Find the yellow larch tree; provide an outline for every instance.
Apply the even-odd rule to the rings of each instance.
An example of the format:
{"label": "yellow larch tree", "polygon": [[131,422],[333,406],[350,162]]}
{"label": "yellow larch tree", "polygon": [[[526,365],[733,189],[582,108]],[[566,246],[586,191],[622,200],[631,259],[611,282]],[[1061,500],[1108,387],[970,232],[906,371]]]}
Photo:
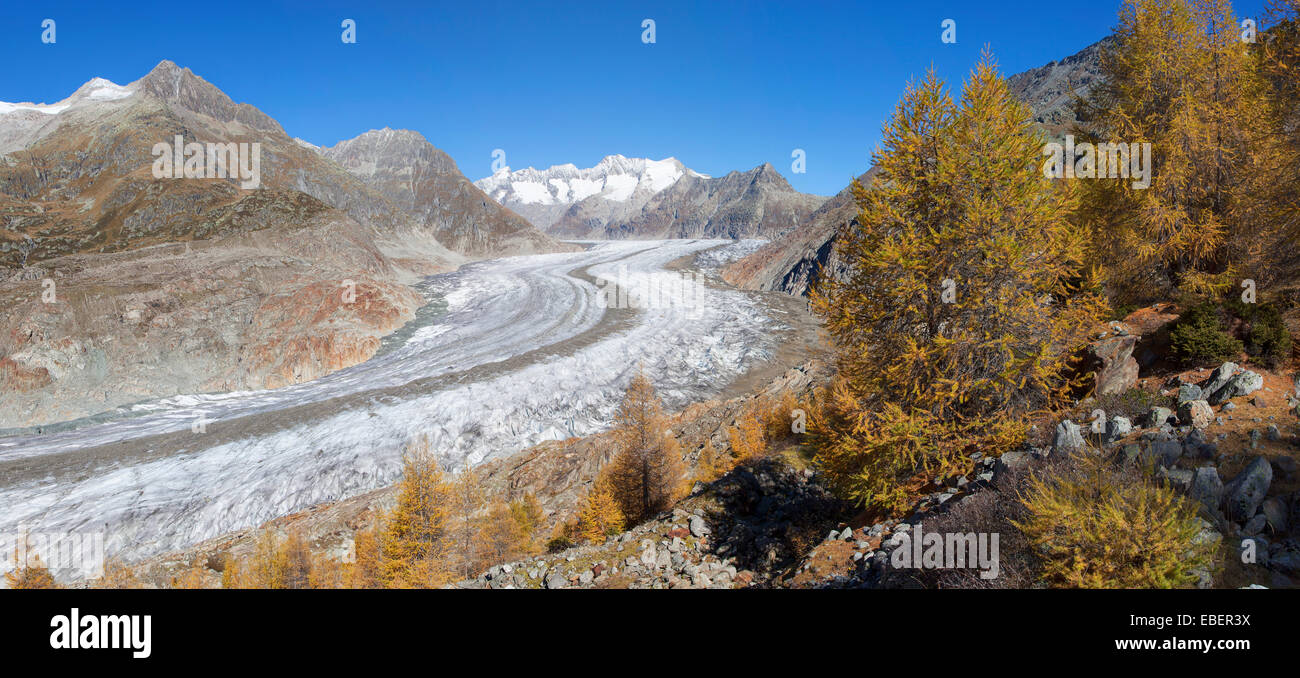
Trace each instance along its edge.
{"label": "yellow larch tree", "polygon": [[451,486],[425,438],[408,445],[403,457],[403,475],[399,485],[399,495],[395,506],[385,519],[379,542],[384,585],[391,588],[436,588],[451,580],[451,571],[446,561],[448,533],[448,506],[451,501]]}
{"label": "yellow larch tree", "polygon": [[907,91],[883,133],[882,147],[874,156],[878,172],[871,186],[853,185],[859,218],[841,230],[835,247],[848,270],[843,280],[826,277],[811,297],[836,346],[839,378],[809,415],[809,438],[828,477],[844,495],[866,506],[906,510],[926,477],[965,469],[967,454],[977,448],[995,454],[1024,439],[1023,414],[1063,400],[1075,351],[1104,307],[1100,299],[1080,291],[1087,237],[1069,224],[1076,197],[1067,184],[1050,180],[1042,173],[1043,136],[1033,125],[1028,109],[1015,99],[987,53],[965,84],[961,103],[954,103],[933,71]]}
{"label": "yellow larch tree", "polygon": [[608,479],[608,490],[618,504],[624,518],[635,524],[669,507],[679,495],[684,481],[684,467],[679,446],[671,435],[669,424],[653,386],[642,370],[637,372],[627,390],[616,414],[614,436],[616,453],[603,473]]}

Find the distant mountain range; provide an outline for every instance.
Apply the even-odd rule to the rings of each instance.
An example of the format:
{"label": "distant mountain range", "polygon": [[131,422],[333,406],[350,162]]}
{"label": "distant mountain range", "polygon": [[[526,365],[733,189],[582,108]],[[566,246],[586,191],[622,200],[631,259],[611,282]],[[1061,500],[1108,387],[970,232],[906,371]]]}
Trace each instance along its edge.
{"label": "distant mountain range", "polygon": [[792,229],[808,217],[826,198],[799,193],[769,164],[715,178],[690,170],[673,157],[660,161],[609,155],[594,167],[582,170],[571,164],[553,166],[545,170],[505,168],[475,183],[495,200],[529,219],[533,224],[557,237],[583,239],[621,239],[774,237]]}
{"label": "distant mountain range", "polygon": [[475,181],[476,185],[499,203],[515,211],[543,230],[550,230],[575,204],[582,203],[589,213],[603,213],[606,219],[624,218],[638,211],[654,195],[666,189],[687,174],[701,176],[686,168],[674,158],[657,161],[612,155],[604,158],[593,168],[580,169],[572,164],[556,165],[541,171],[533,168],[512,171],[509,167],[502,168],[489,177]]}

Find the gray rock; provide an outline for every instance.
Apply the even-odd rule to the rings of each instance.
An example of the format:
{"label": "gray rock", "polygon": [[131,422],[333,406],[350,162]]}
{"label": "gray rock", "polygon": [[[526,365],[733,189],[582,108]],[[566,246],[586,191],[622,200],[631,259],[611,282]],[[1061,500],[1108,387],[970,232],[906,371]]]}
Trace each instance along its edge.
{"label": "gray rock", "polygon": [[1129,419],[1122,416],[1114,416],[1106,423],[1106,438],[1108,442],[1114,441],[1124,437],[1132,432],[1133,428]]}
{"label": "gray rock", "polygon": [[1300,574],[1300,543],[1293,539],[1288,539],[1271,547],[1269,553],[1269,568],[1292,574]]}
{"label": "gray rock", "polygon": [[1187,402],[1203,399],[1203,393],[1201,387],[1195,384],[1180,384],[1177,396],[1176,404],[1179,406]]}
{"label": "gray rock", "polygon": [[1235,403],[1228,401],[1230,402],[1225,402],[1222,406],[1221,411],[1228,412],[1232,411],[1236,409]]}
{"label": "gray rock", "polygon": [[1194,478],[1194,473],[1192,470],[1175,468],[1162,468],[1160,474],[1169,485],[1180,491],[1185,492],[1189,490]]}
{"label": "gray rock", "polygon": [[1066,455],[1085,449],[1085,443],[1079,426],[1067,419],[1058,424],[1052,446],[1052,453]]}
{"label": "gray rock", "polygon": [[1216,444],[1206,440],[1203,432],[1198,429],[1193,429],[1183,440],[1184,454],[1189,457],[1195,459],[1211,459],[1217,454],[1218,449]]}
{"label": "gray rock", "polygon": [[1174,438],[1170,440],[1159,440],[1153,443],[1150,449],[1150,453],[1151,459],[1160,465],[1167,467],[1171,467],[1182,455],[1184,451],[1183,444]]}
{"label": "gray rock", "polygon": [[1122,394],[1134,386],[1139,376],[1139,364],[1132,356],[1133,351],[1141,337],[1126,334],[1098,342],[1091,347],[1093,353],[1101,363],[1095,374],[1096,384],[1095,392],[1099,395],[1113,395]]}
{"label": "gray rock", "polygon": [[1263,377],[1258,373],[1248,370],[1243,370],[1231,377],[1227,383],[1217,390],[1207,395],[1207,401],[1212,405],[1217,405],[1231,398],[1247,395],[1260,389],[1263,385]]}
{"label": "gray rock", "polygon": [[1276,442],[1281,440],[1282,438],[1280,430],[1276,424],[1270,424],[1266,430],[1266,435],[1268,440]]}
{"label": "gray rock", "polygon": [[1227,385],[1238,369],[1236,364],[1231,362],[1226,362],[1214,370],[1209,377],[1198,385],[1202,392],[1202,397],[1207,399]]}
{"label": "gray rock", "polygon": [[1279,497],[1272,497],[1263,501],[1261,505],[1261,515],[1265,516],[1268,525],[1274,533],[1281,533],[1287,531],[1289,521],[1288,508],[1283,500]]}
{"label": "gray rock", "polygon": [[544,584],[547,589],[561,589],[567,587],[567,580],[556,572],[547,576],[544,581]]}
{"label": "gray rock", "polygon": [[1150,410],[1144,420],[1144,426],[1151,428],[1157,428],[1169,421],[1170,418],[1174,416],[1174,412],[1171,409],[1163,407],[1155,407]]}
{"label": "gray rock", "polygon": [[1192,500],[1199,502],[1203,505],[1212,513],[1216,512],[1223,496],[1224,487],[1216,467],[1212,466],[1204,466],[1194,470],[1192,479],[1189,489],[1189,495]]}
{"label": "gray rock", "polygon": [[1022,470],[1028,468],[1032,458],[1029,452],[1022,450],[1012,450],[1003,454],[996,459],[994,470],[995,477],[1001,477],[1009,473]]}
{"label": "gray rock", "polygon": [[1116,455],[1115,459],[1116,463],[1122,466],[1128,466],[1136,464],[1142,457],[1142,447],[1136,443],[1129,443],[1122,448]]}
{"label": "gray rock", "polygon": [[1178,409],[1178,415],[1180,423],[1202,429],[1207,427],[1213,419],[1214,413],[1207,401],[1203,400],[1194,400],[1181,404]]}
{"label": "gray rock", "polygon": [[1232,520],[1241,522],[1246,521],[1254,516],[1266,495],[1272,479],[1272,469],[1267,459],[1258,455],[1242,472],[1225,485],[1225,514]]}
{"label": "gray rock", "polygon": [[1243,534],[1247,536],[1253,536],[1258,534],[1263,531],[1267,523],[1267,519],[1265,515],[1261,513],[1256,515],[1248,521],[1247,521],[1242,530]]}
{"label": "gray rock", "polygon": [[697,538],[703,537],[710,534],[710,530],[701,516],[692,516],[689,523],[689,527],[691,534]]}

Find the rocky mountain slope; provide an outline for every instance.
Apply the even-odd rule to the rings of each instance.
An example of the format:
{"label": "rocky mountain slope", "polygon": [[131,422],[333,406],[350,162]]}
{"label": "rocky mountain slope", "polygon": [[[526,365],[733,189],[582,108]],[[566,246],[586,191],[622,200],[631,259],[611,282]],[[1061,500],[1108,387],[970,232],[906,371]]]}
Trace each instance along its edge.
{"label": "rocky mountain slope", "polygon": [[[834,251],[834,235],[840,227],[855,221],[858,211],[849,186],[824,203],[796,228],[761,248],[752,255],[732,263],[723,270],[722,275],[728,282],[743,288],[779,291],[795,295],[806,295],[824,270],[838,276],[842,269],[840,262]],[[874,168],[857,179],[867,185],[874,176]]]}
{"label": "rocky mountain slope", "polygon": [[[379,337],[409,320],[423,300],[407,286],[423,275],[451,270],[468,258],[557,246],[481,194],[451,166],[438,163],[432,148],[414,147],[434,171],[397,202],[350,171],[286,134],[276,121],[249,104],[238,103],[189,70],[164,60],[143,78],[124,86],[94,78],[58,104],[0,104],[0,299],[7,311],[0,325],[0,428],[39,425],[93,414],[145,399],[183,393],[274,387],[305,381],[368,358],[379,346]],[[154,178],[155,144],[173,144],[178,135],[184,144],[259,144],[259,184],[254,186],[235,178]],[[400,177],[402,169],[384,162],[384,177]],[[445,248],[438,236],[448,235],[464,253]]]}
{"label": "rocky mountain slope", "polygon": [[567,212],[552,229],[557,232],[587,233],[587,237],[610,239],[633,238],[772,238],[793,228],[805,220],[826,200],[822,197],[799,193],[769,164],[744,172],[732,172],[717,178],[686,176],[650,199],[639,212],[626,218],[604,221],[590,218],[575,208]]}
{"label": "rocky mountain slope", "polygon": [[[499,203],[517,212],[539,228],[549,231],[572,208],[580,215],[569,220],[597,219],[602,223],[612,220],[620,220],[636,213],[655,195],[687,176],[702,177],[674,158],[655,160],[612,155],[604,158],[593,168],[580,169],[572,164],[556,165],[544,170],[529,168],[513,171],[506,167],[474,183]],[[571,229],[562,229],[561,235],[584,235]]]}
{"label": "rocky mountain slope", "polygon": [[1059,138],[1078,122],[1074,107],[1075,100],[1086,95],[1094,82],[1101,78],[1100,63],[1100,53],[1112,38],[1108,37],[1066,58],[1041,67],[1013,75],[1008,78],[1008,84],[1013,94],[1034,111],[1034,119],[1050,137]]}
{"label": "rocky mountain slope", "polygon": [[560,245],[517,214],[497,204],[461,174],[454,161],[416,131],[384,129],[367,132],[357,137],[320,150],[321,154],[348,170],[404,211],[419,218],[439,242],[457,252],[473,257],[486,257],[562,250]]}
{"label": "rocky mountain slope", "polygon": [[[806,295],[823,269],[835,275],[840,271],[840,263],[834,258],[834,243],[836,232],[856,218],[857,208],[847,187],[806,218],[800,220],[797,227],[746,258],[733,263],[722,273],[729,282],[746,289],[777,290],[796,295]],[[1008,81],[1013,93],[1033,110],[1035,122],[1051,137],[1062,136],[1076,121],[1072,106],[1075,95],[1084,93],[1099,76],[1099,53],[1105,41],[1094,44],[1063,60],[1011,76]],[[857,180],[868,185],[873,172],[869,170]]]}

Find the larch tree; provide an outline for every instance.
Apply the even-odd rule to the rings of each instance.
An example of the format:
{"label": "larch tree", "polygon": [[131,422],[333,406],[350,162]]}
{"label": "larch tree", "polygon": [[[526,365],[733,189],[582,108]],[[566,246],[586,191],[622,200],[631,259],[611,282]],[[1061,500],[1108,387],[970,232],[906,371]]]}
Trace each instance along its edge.
{"label": "larch tree", "polygon": [[755,404],[748,407],[739,415],[737,425],[728,431],[730,445],[737,464],[749,463],[767,453],[769,445],[768,433],[760,406]]}
{"label": "larch tree", "polygon": [[585,498],[579,512],[578,529],[578,539],[592,543],[601,543],[609,536],[621,532],[624,527],[624,517],[618,503],[606,483],[598,481]]}
{"label": "larch tree", "polygon": [[542,508],[542,504],[532,492],[523,492],[525,493],[510,502],[510,513],[531,542],[536,542],[537,532],[542,526],[542,521],[547,520]]}
{"label": "larch tree", "polygon": [[479,563],[478,538],[481,530],[482,518],[480,514],[486,505],[486,496],[479,473],[467,464],[465,469],[452,480],[450,496],[450,519],[448,535],[449,545],[449,559],[457,574],[463,579],[473,576]]}
{"label": "larch tree", "polygon": [[511,506],[503,502],[496,502],[491,507],[483,523],[479,540],[482,562],[487,565],[507,562],[528,554],[529,534],[511,510]]}
{"label": "larch tree", "polygon": [[[14,567],[4,574],[7,586],[11,589],[55,589],[60,588],[48,568],[43,565],[39,556],[31,554],[29,548],[16,549],[13,558]],[[25,541],[28,536],[24,535]]]}
{"label": "larch tree", "polygon": [[286,574],[288,563],[280,540],[272,529],[266,528],[260,532],[255,542],[250,564],[245,570],[245,587],[260,589],[286,589]]}
{"label": "larch tree", "polygon": [[450,571],[447,565],[448,507],[451,500],[451,488],[426,439],[407,446],[403,460],[403,473],[396,505],[386,517],[380,539],[384,585],[390,588],[436,588],[450,580]]}
{"label": "larch tree", "polygon": [[1033,125],[1028,109],[1015,99],[987,53],[965,84],[961,103],[954,103],[933,71],[907,90],[883,133],[882,146],[874,158],[878,173],[871,186],[853,185],[859,218],[840,231],[836,247],[848,270],[843,280],[826,276],[812,296],[837,349],[840,378],[811,412],[809,434],[822,466],[843,494],[864,505],[903,510],[929,476],[960,470],[973,449],[994,453],[1024,440],[1023,414],[1061,401],[1067,388],[1074,352],[1103,306],[1096,296],[1080,292],[1086,239],[1068,222],[1076,201],[1070,187],[1045,177],[1042,171],[1043,136]]}
{"label": "larch tree", "polygon": [[683,482],[684,467],[676,440],[671,436],[668,421],[652,384],[642,371],[637,371],[616,414],[614,436],[616,452],[604,473],[608,480],[608,488],[625,518],[635,524],[667,508],[675,500]]}
{"label": "larch tree", "polygon": [[1244,267],[1259,256],[1265,241],[1257,230],[1277,145],[1263,132],[1270,129],[1266,90],[1228,0],[1125,0],[1113,38],[1099,56],[1102,76],[1082,105],[1086,140],[1104,143],[1151,143],[1151,186],[1139,189],[1126,179],[1085,181],[1080,222],[1090,225],[1100,246],[1096,250],[1111,297],[1126,303],[1184,294],[1211,298],[1232,286]]}
{"label": "larch tree", "polygon": [[300,589],[311,588],[311,581],[313,561],[312,554],[306,541],[298,529],[290,532],[284,543],[280,546],[277,557],[281,564],[280,568],[282,579],[283,588],[294,589]]}
{"label": "larch tree", "polygon": [[1260,72],[1267,87],[1273,121],[1270,128],[1271,138],[1284,150],[1278,154],[1277,168],[1266,176],[1267,185],[1272,189],[1267,201],[1270,213],[1256,216],[1262,223],[1273,224],[1269,237],[1261,239],[1260,249],[1273,254],[1264,265],[1251,270],[1263,286],[1279,280],[1293,280],[1300,276],[1300,260],[1293,245],[1300,237],[1300,154],[1293,151],[1300,147],[1300,0],[1271,0],[1265,16],[1269,24],[1267,33],[1259,35],[1256,50]]}
{"label": "larch tree", "polygon": [[382,552],[380,546],[380,537],[386,514],[380,512],[375,517],[372,525],[357,531],[354,536],[353,556],[352,561],[344,565],[342,575],[344,587],[354,589],[368,589],[383,588],[386,569],[384,566]]}

